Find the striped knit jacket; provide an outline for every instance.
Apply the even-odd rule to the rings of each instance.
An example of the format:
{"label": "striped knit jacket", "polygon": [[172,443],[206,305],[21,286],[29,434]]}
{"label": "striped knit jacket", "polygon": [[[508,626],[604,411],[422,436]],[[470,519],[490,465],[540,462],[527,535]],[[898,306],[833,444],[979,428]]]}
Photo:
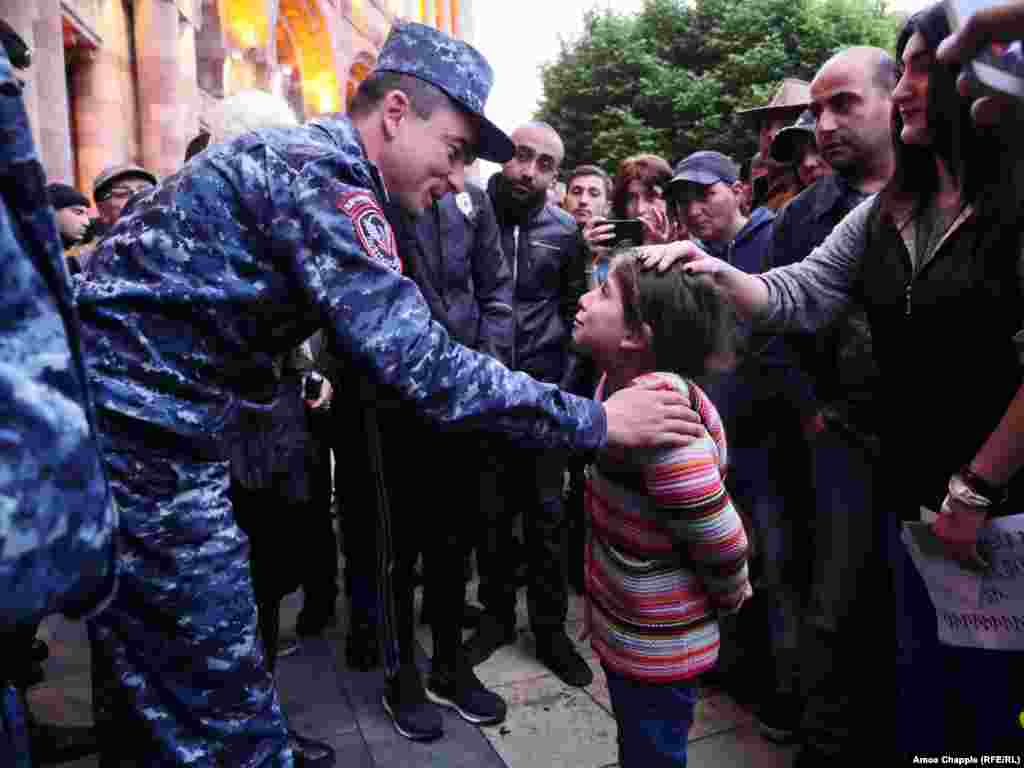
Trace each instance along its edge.
{"label": "striped knit jacket", "polygon": [[[679,390],[694,404],[708,433],[687,447],[623,455],[606,451],[588,470],[585,499],[591,528],[586,557],[587,611],[593,649],[607,666],[627,677],[650,683],[671,683],[695,677],[715,665],[720,645],[716,613],[735,611],[752,592],[747,575],[748,538],[723,483],[727,456],[726,441],[718,411],[699,387],[673,374],[651,373],[636,381],[656,380],[661,387]],[[603,401],[605,381],[602,377],[595,397]]]}

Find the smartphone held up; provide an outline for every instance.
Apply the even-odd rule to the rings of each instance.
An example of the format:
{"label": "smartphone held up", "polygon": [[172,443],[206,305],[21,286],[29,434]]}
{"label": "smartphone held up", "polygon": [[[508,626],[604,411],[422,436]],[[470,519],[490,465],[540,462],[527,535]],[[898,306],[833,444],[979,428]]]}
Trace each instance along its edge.
{"label": "smartphone held up", "polygon": [[[964,70],[972,81],[984,88],[996,92],[1009,95],[1024,101],[1024,44],[1019,40],[1010,42],[993,42],[988,45],[971,61],[964,65]],[[943,0],[952,31],[956,31],[963,27],[971,16],[981,10],[1005,4],[1007,0]]]}
{"label": "smartphone held up", "polygon": [[644,241],[644,223],[639,219],[622,219],[618,220],[608,220],[602,223],[613,225],[614,227],[612,239],[606,244],[611,247],[636,246],[642,245]]}

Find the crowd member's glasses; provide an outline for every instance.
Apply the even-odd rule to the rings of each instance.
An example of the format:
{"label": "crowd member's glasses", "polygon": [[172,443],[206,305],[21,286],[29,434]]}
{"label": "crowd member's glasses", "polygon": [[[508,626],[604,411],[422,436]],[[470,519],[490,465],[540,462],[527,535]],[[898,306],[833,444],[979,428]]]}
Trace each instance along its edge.
{"label": "crowd member's glasses", "polygon": [[107,197],[110,198],[127,199],[139,191],[151,188],[153,185],[147,182],[140,182],[136,184],[121,184],[114,187],[110,190]]}

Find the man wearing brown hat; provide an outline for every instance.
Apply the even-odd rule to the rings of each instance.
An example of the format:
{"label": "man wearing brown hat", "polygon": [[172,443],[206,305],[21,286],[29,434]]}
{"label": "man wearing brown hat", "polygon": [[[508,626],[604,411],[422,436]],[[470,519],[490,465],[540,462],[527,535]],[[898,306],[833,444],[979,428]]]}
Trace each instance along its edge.
{"label": "man wearing brown hat", "polygon": [[773,161],[770,152],[771,143],[777,133],[794,122],[804,110],[810,106],[810,91],[808,82],[793,78],[787,78],[782,81],[770,103],[765,106],[741,111],[737,113],[740,117],[755,121],[758,132],[758,152],[759,164],[768,168],[765,187],[755,184],[753,207],[765,206],[772,210],[777,210],[800,191],[799,184],[791,166]]}

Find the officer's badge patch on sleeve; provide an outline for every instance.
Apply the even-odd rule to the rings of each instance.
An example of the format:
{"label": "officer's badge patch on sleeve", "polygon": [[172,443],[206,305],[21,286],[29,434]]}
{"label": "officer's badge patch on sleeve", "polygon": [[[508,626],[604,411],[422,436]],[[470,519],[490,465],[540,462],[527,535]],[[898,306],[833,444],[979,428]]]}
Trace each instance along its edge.
{"label": "officer's badge patch on sleeve", "polygon": [[402,273],[402,263],[398,255],[397,242],[393,231],[377,201],[369,192],[358,190],[341,195],[337,205],[352,221],[357,238],[368,256],[394,271]]}

